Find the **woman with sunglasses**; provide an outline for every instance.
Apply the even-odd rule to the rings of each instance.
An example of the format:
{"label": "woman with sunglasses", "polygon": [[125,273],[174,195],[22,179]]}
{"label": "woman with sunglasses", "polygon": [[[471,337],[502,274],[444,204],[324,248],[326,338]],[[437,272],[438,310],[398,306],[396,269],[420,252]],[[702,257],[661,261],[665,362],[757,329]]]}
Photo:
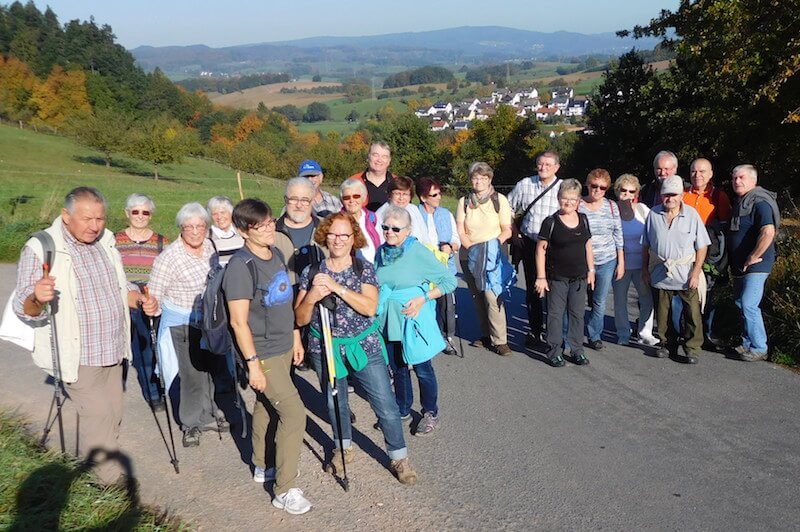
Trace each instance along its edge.
{"label": "woman with sunglasses", "polygon": [[[401,483],[412,484],[416,481],[416,474],[410,465],[399,411],[392,390],[387,368],[386,349],[379,330],[379,323],[374,317],[378,303],[378,280],[373,265],[352,255],[353,248],[363,248],[365,238],[353,217],[345,213],[336,213],[322,220],[314,235],[314,241],[328,250],[328,255],[313,272],[310,266],[300,276],[299,291],[295,308],[296,322],[300,327],[310,324],[308,352],[320,380],[320,388],[327,398],[328,413],[337,447],[341,439],[343,449],[336,448],[326,470],[341,475],[342,458],[347,463],[352,463],[355,458],[352,446],[352,424],[350,419],[347,386],[348,374],[361,385],[378,420],[378,424],[383,434],[391,469]],[[333,339],[339,412],[342,434],[338,435],[333,397],[328,385],[328,370],[323,358],[323,344],[319,305],[325,298],[332,298],[331,322]]]}
{"label": "woman with sunglasses", "polygon": [[411,218],[406,208],[390,205],[385,211],[382,227],[385,242],[378,250],[376,258],[376,270],[380,288],[379,320],[383,328],[383,334],[389,345],[389,360],[393,370],[396,402],[403,420],[410,419],[413,400],[413,392],[410,376],[410,367],[414,369],[419,384],[422,415],[416,429],[416,435],[427,435],[434,431],[439,424],[438,399],[438,385],[432,362],[433,357],[446,347],[436,321],[435,300],[455,290],[456,278],[427,248],[411,235]]}
{"label": "woman with sunglasses", "polygon": [[370,263],[374,263],[376,249],[380,246],[381,242],[376,214],[365,207],[367,196],[366,187],[361,179],[349,178],[340,185],[340,195],[343,206],[342,211],[351,215],[358,223],[364,238],[365,245],[357,249],[357,255]]}
{"label": "woman with sunglasses", "polygon": [[613,279],[620,280],[625,273],[625,263],[623,251],[624,243],[618,204],[604,197],[611,184],[611,177],[607,170],[600,168],[590,171],[585,182],[589,193],[581,199],[578,211],[587,216],[592,236],[592,245],[595,273],[595,283],[591,301],[591,315],[587,326],[588,346],[598,351],[604,347],[601,340],[607,297]]}
{"label": "woman with sunglasses", "polygon": [[638,334],[641,343],[652,346],[659,342],[652,334],[654,308],[651,288],[642,279],[643,247],[642,237],[645,227],[645,221],[650,211],[649,207],[637,201],[641,187],[638,178],[631,174],[623,174],[615,181],[614,188],[617,197],[624,240],[625,269],[623,277],[613,282],[615,321],[618,343],[622,345],[629,345],[631,334],[631,325],[628,314],[628,292],[632,281],[637,292],[639,309]]}
{"label": "woman with sunglasses", "polygon": [[[149,227],[155,208],[154,202],[146,195],[134,193],[127,198],[125,212],[129,226],[115,234],[117,248],[122,258],[123,265],[128,281],[136,284],[142,289],[148,282],[155,259],[168,244],[169,240]],[[154,356],[151,339],[150,322],[140,309],[131,309],[131,325],[133,364],[136,370],[138,381],[145,399],[155,411],[164,411],[165,403],[157,387],[154,373],[153,360]]]}
{"label": "woman with sunglasses", "polygon": [[[418,179],[416,186],[416,193],[420,199],[419,210],[424,221],[429,240],[437,243],[438,250],[448,256],[447,267],[454,276],[457,272],[455,257],[460,247],[460,241],[454,216],[450,211],[441,206],[442,194],[441,184],[435,179],[428,177]],[[444,352],[449,355],[458,354],[453,345],[453,338],[456,333],[456,306],[455,293],[451,293],[437,300],[437,314],[441,329],[447,343]]]}

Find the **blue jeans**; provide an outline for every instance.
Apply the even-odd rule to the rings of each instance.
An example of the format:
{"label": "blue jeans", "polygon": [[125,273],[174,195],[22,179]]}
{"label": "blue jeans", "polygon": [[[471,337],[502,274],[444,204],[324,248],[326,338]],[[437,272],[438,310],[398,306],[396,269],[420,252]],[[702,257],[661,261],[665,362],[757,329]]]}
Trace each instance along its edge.
{"label": "blue jeans", "polygon": [[603,328],[607,298],[615,272],[617,262],[616,258],[601,265],[595,265],[595,285],[592,297],[592,311],[587,325],[588,341],[600,340]]}
{"label": "blue jeans", "polygon": [[[407,457],[408,453],[404,437],[403,428],[397,404],[393,394],[387,367],[381,353],[368,354],[368,363],[362,370],[355,372],[349,367],[350,374],[360,385],[366,394],[371,407],[376,416],[384,438],[388,456],[394,461]],[[311,352],[310,356],[320,381],[320,387],[327,398],[328,414],[332,427],[335,446],[340,446],[333,397],[328,385],[328,372],[320,353]],[[352,439],[352,426],[350,422],[347,378],[337,378],[336,383],[339,412],[342,428],[342,444],[344,448],[350,448]]]}
{"label": "blue jeans", "polygon": [[742,344],[744,348],[756,353],[764,353],[768,352],[767,337],[760,306],[768,273],[750,273],[740,277],[734,277],[734,296],[736,305],[742,312],[744,323],[744,333],[742,337]]}
{"label": "blue jeans", "polygon": [[[396,402],[401,416],[409,415],[413,402],[413,390],[410,375],[410,369],[403,359],[401,342],[387,342],[390,364],[394,374],[394,382]],[[431,360],[420,364],[412,365],[416,374],[420,391],[420,401],[423,412],[429,412],[434,416],[438,416],[438,384]]]}
{"label": "blue jeans", "polygon": [[145,400],[149,402],[159,400],[160,394],[156,382],[153,363],[154,355],[148,317],[139,309],[130,309],[131,329],[132,364],[136,370],[137,378]]}
{"label": "blue jeans", "polygon": [[628,314],[628,292],[632,281],[638,295],[639,311],[639,328],[638,333],[640,337],[652,337],[652,331],[654,311],[651,287],[643,282],[641,269],[626,270],[622,279],[613,281],[614,300],[615,322],[616,331],[619,343],[628,343],[631,335],[631,325]]}

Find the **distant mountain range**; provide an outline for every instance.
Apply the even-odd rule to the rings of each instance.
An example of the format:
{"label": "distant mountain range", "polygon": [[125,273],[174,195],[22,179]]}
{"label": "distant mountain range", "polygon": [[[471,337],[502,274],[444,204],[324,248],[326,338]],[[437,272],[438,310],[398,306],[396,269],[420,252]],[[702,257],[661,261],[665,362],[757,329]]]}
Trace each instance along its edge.
{"label": "distant mountain range", "polygon": [[620,54],[632,48],[651,49],[659,42],[653,38],[635,39],[618,37],[613,33],[585,34],[562,31],[546,33],[494,26],[469,26],[439,30],[354,37],[323,36],[286,41],[213,48],[203,45],[158,47],[142,46],[131,50],[141,67],[151,70],[158,66],[169,75],[183,77],[197,75],[202,71],[229,74],[243,74],[261,71],[285,71],[300,75],[311,72],[329,76],[382,75],[402,66],[411,67],[432,64],[451,65],[484,63],[509,60],[551,59],[592,54]]}

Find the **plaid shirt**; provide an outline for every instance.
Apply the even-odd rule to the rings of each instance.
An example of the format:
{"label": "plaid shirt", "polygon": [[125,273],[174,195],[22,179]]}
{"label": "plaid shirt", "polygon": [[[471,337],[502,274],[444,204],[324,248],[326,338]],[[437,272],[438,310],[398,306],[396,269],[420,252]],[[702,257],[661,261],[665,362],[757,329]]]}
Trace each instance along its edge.
{"label": "plaid shirt", "polygon": [[[561,181],[556,177],[555,184],[530,210],[523,220],[520,231],[531,239],[536,240],[543,220],[559,210],[558,193]],[[511,209],[516,213],[521,214],[528,206],[535,199],[549,186],[542,183],[540,177],[536,176],[526,177],[520,180],[508,196]]]}
{"label": "plaid shirt", "polygon": [[210,240],[206,239],[203,244],[203,251],[202,256],[195,256],[188,252],[180,236],[175,242],[166,248],[155,261],[148,286],[151,293],[160,303],[165,300],[184,309],[201,310],[201,297],[205,289],[209,271],[219,264],[218,256]]}
{"label": "plaid shirt", "polygon": [[[89,245],[77,241],[69,231],[62,229],[66,247],[72,259],[72,274],[76,280],[74,292],[76,299],[81,347],[80,364],[84,366],[105,367],[119,364],[123,359],[127,343],[130,339],[119,333],[125,329],[124,309],[127,305],[127,301],[120,301],[120,293],[115,270],[107,254],[97,243]],[[35,283],[42,278],[42,263],[27,245],[22,251],[18,267],[17,294],[15,309],[21,313],[25,300],[33,293]],[[47,315],[43,312],[40,316],[27,319],[36,320],[45,320]],[[59,331],[59,334],[71,334],[71,331]],[[70,281],[66,279],[57,279],[57,283]]]}
{"label": "plaid shirt", "polygon": [[319,202],[315,202],[312,206],[314,213],[321,217],[324,217],[330,214],[337,213],[342,210],[343,205],[339,198],[323,190],[320,190],[322,198]]}

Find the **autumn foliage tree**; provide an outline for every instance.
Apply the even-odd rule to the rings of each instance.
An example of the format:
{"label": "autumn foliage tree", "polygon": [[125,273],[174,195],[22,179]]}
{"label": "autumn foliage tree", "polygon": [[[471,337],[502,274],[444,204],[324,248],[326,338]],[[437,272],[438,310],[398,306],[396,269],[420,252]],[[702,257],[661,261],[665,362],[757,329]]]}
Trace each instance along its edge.
{"label": "autumn foliage tree", "polygon": [[87,115],[92,111],[88,100],[86,88],[86,77],[83,71],[79,70],[66,71],[60,66],[56,64],[44,83],[38,85],[34,90],[29,102],[31,106],[35,109],[36,117],[41,122],[57,128],[71,115]]}
{"label": "autumn foliage tree", "polygon": [[0,54],[0,115],[4,115],[12,119],[28,119],[32,114],[28,106],[28,102],[40,82],[25,63],[13,57],[5,57]]}

